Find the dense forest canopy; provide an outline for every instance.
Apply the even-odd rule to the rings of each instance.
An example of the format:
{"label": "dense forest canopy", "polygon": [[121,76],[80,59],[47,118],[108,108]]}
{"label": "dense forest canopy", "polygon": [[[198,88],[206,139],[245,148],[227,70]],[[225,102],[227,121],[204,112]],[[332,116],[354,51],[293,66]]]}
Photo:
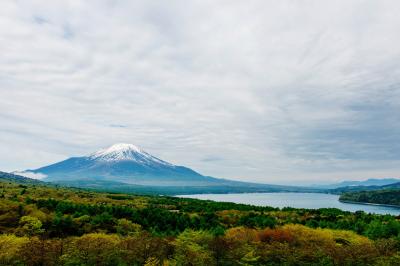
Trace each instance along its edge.
{"label": "dense forest canopy", "polygon": [[104,193],[65,188],[57,188],[33,184],[23,185],[8,181],[0,184],[0,265],[193,265],[379,265],[398,265],[400,261],[400,218],[388,215],[375,215],[362,212],[351,213],[335,209],[324,209],[312,210],[287,208],[283,209],[170,197]]}
{"label": "dense forest canopy", "polygon": [[351,192],[345,193],[340,196],[340,200],[345,201],[349,201],[367,203],[382,204],[389,205],[393,205],[400,206],[400,189],[387,189],[385,190],[364,191],[356,192]]}

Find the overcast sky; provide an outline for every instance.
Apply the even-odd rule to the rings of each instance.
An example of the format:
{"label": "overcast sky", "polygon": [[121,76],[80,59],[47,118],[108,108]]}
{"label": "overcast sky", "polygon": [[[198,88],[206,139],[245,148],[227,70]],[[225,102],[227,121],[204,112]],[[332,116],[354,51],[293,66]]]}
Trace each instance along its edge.
{"label": "overcast sky", "polygon": [[301,182],[326,183],[347,179],[364,179],[372,177],[400,177],[400,1],[388,1],[230,1],[19,1],[5,0],[0,2],[0,170],[7,171],[37,168],[73,156],[85,155],[118,142],[134,143],[150,153],[171,163],[188,166],[203,174],[219,177],[268,183],[297,184]]}

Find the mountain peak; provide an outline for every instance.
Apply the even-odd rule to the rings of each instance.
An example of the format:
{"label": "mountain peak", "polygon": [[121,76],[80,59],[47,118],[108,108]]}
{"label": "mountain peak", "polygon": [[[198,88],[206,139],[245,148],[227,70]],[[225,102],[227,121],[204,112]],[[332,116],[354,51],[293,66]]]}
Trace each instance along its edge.
{"label": "mountain peak", "polygon": [[131,150],[137,152],[142,152],[142,148],[141,150],[138,146],[132,144],[126,143],[119,143],[115,144],[104,150],[107,150],[109,152],[122,151],[126,151]]}
{"label": "mountain peak", "polygon": [[132,144],[122,143],[118,143],[104,149],[102,149],[91,154],[89,157],[93,159],[101,159],[109,161],[122,160],[131,160],[137,157],[138,154],[147,155],[144,151],[137,146]]}
{"label": "mountain peak", "polygon": [[169,163],[159,159],[151,155],[143,150],[137,146],[132,144],[122,143],[118,143],[106,148],[100,150],[89,155],[89,158],[93,160],[109,162],[122,161],[134,161],[141,164],[148,165],[160,164],[164,165],[173,166],[173,165]]}

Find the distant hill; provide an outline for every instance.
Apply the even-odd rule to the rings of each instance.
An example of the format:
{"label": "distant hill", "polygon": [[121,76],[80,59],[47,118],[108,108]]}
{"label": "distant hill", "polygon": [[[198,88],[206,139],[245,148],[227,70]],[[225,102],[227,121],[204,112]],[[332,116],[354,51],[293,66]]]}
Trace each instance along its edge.
{"label": "distant hill", "polygon": [[349,192],[353,192],[370,191],[382,190],[391,189],[400,189],[400,182],[396,182],[398,183],[394,183],[380,186],[349,186],[332,189],[327,190],[328,193],[339,194],[341,194]]}
{"label": "distant hill", "polygon": [[339,200],[345,202],[357,202],[375,204],[380,204],[400,206],[400,182],[390,184],[381,186],[357,186],[337,188],[330,191],[337,194],[341,194]]}
{"label": "distant hill", "polygon": [[315,185],[314,187],[320,188],[323,189],[333,189],[347,187],[351,187],[372,186],[380,186],[389,185],[395,183],[400,182],[400,178],[386,178],[380,179],[372,178],[374,179],[370,179],[359,181],[345,181],[337,183],[326,185]]}
{"label": "distant hill", "polygon": [[400,208],[400,188],[392,189],[387,188],[385,189],[369,191],[349,192],[345,193],[340,196],[340,200],[345,202],[347,201],[352,202],[356,202],[376,204],[381,204],[399,206]]}
{"label": "distant hill", "polygon": [[36,169],[23,171],[30,176],[41,176],[43,181],[72,186],[110,191],[131,192],[153,192],[159,194],[178,194],[211,193],[254,192],[278,192],[283,191],[314,192],[319,191],[318,189],[242,182],[205,176],[187,167],[175,165],[160,159],[152,155],[132,144],[115,144],[108,148],[97,151],[87,156],[75,157],[50,165]]}
{"label": "distant hill", "polygon": [[400,190],[400,182],[396,182],[398,183],[395,183],[387,185],[381,186],[386,189],[388,188],[391,189],[395,189],[399,188]]}

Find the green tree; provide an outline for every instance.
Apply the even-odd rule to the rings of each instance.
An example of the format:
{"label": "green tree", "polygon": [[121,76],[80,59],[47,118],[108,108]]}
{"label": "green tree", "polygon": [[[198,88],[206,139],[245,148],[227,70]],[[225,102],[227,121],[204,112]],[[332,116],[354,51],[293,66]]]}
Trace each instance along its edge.
{"label": "green tree", "polygon": [[122,235],[129,235],[137,233],[141,231],[142,229],[142,227],[138,224],[132,222],[124,218],[123,219],[119,219],[117,222],[116,228],[116,232]]}
{"label": "green tree", "polygon": [[73,239],[69,244],[66,249],[66,253],[62,258],[63,263],[67,265],[92,265],[105,266],[118,265],[120,260],[120,256],[118,246],[120,239],[115,235],[109,235],[101,233],[95,233],[91,234],[88,234],[78,238]]}
{"label": "green tree", "polygon": [[38,218],[30,216],[22,216],[19,222],[20,226],[20,231],[24,234],[29,236],[42,234],[44,231],[42,228],[42,223]]}
{"label": "green tree", "polygon": [[213,235],[206,231],[200,231],[186,230],[178,236],[175,242],[175,253],[174,258],[178,265],[206,265],[210,266],[216,264],[212,253],[209,247],[213,239]]}

